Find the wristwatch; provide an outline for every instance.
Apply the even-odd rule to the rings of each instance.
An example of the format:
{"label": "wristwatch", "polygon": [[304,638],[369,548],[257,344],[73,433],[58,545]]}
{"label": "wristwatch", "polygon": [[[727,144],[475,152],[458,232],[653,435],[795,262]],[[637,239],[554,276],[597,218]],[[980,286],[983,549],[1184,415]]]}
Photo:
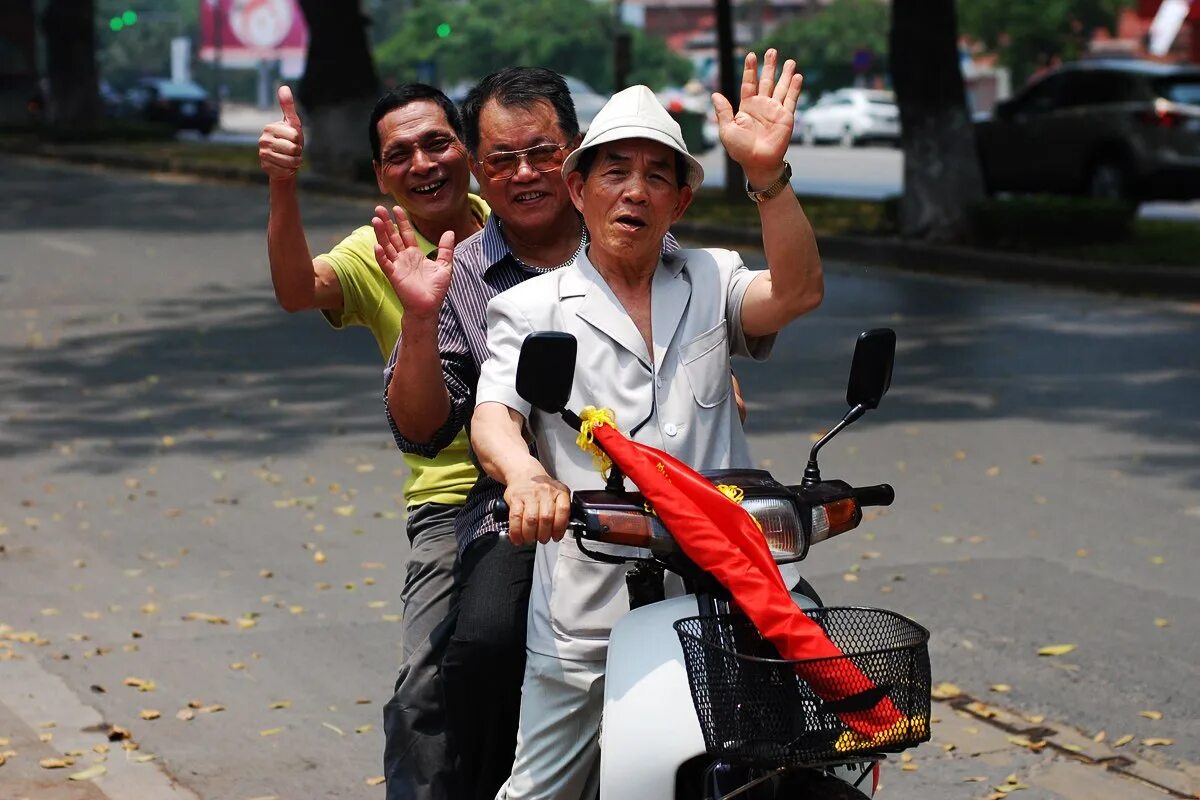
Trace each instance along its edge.
{"label": "wristwatch", "polygon": [[748,180],[746,184],[746,192],[749,198],[756,203],[761,203],[778,195],[783,189],[789,185],[792,174],[792,170],[789,163],[785,160],[783,163],[784,167],[782,174],[778,179],[768,186],[761,190],[757,191],[752,189]]}

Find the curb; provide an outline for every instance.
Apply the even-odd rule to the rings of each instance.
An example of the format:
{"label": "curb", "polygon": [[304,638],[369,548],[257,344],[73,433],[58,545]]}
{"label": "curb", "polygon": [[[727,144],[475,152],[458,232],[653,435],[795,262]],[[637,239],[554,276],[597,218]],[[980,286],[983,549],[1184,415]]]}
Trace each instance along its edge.
{"label": "curb", "polygon": [[[921,273],[1061,286],[1087,290],[1174,300],[1200,300],[1200,269],[1170,268],[1148,265],[1113,266],[1064,259],[988,251],[972,248],[911,242],[892,237],[856,237],[835,235],[820,237],[818,241],[823,258],[864,263]],[[267,176],[259,170],[198,164],[181,159],[157,158],[80,150],[64,152],[53,147],[35,145],[15,151],[27,155],[67,162],[175,174],[254,185],[267,185]],[[757,247],[762,246],[759,228],[681,221],[672,226],[672,233],[713,243],[717,242]],[[379,199],[376,186],[331,180],[312,175],[300,176],[300,187],[308,192],[358,199]]]}

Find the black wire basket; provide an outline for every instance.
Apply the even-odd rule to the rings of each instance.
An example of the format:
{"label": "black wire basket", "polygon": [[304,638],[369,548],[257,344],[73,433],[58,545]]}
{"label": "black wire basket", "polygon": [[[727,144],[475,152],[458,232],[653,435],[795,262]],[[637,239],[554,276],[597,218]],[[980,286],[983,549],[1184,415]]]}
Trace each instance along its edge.
{"label": "black wire basket", "polygon": [[[901,751],[929,739],[931,677],[927,646],[929,631],[895,612],[871,608],[833,607],[804,610],[842,651],[843,657],[808,660],[785,660],[744,615],[734,614],[686,618],[673,623],[682,645],[692,695],[709,754],[726,761],[768,768],[792,767],[842,761],[851,757]],[[902,715],[893,727],[868,735],[852,729],[843,718],[856,719],[888,700]],[[824,700],[801,675],[823,675]]]}

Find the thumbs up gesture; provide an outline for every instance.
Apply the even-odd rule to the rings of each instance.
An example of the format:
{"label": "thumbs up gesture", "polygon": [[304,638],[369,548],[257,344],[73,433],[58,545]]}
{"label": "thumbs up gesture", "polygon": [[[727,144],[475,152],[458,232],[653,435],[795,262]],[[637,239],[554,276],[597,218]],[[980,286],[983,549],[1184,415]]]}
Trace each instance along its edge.
{"label": "thumbs up gesture", "polygon": [[258,142],[259,148],[260,165],[272,181],[293,179],[302,163],[303,143],[303,130],[301,121],[295,107],[295,102],[290,88],[285,85],[278,88],[278,98],[283,117],[282,121],[269,123],[265,126]]}

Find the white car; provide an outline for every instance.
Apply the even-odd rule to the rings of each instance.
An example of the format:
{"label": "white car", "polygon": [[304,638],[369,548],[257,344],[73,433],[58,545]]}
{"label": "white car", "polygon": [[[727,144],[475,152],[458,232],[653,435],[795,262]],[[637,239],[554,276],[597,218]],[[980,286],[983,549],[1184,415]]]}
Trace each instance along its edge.
{"label": "white car", "polygon": [[593,119],[609,100],[608,96],[598,93],[583,81],[572,76],[563,76],[569,89],[574,103],[579,126],[581,133],[586,133]]}
{"label": "white car", "polygon": [[816,104],[800,115],[799,123],[805,145],[833,141],[849,148],[860,142],[874,141],[898,142],[900,137],[899,113],[892,91],[847,88],[823,95]]}

